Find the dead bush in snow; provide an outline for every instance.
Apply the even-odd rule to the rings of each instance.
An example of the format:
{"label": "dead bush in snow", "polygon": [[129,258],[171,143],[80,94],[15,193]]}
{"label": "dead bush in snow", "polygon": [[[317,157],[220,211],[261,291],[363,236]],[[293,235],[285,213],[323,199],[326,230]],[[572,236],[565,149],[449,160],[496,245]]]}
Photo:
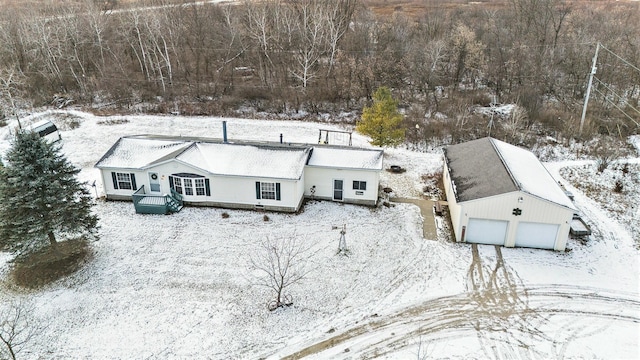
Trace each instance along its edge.
{"label": "dead bush in snow", "polygon": [[35,324],[29,316],[33,310],[23,302],[17,301],[11,301],[0,306],[0,359],[10,359],[15,360],[19,352],[26,347],[30,340],[34,337],[41,331],[40,327]]}
{"label": "dead bush in snow", "polygon": [[594,150],[594,155],[596,159],[597,170],[599,174],[600,173],[607,169],[612,162],[617,156],[617,152],[615,148],[609,144],[604,144],[604,140],[603,142],[601,138]]}
{"label": "dead bush in snow", "polygon": [[310,256],[309,249],[305,244],[304,239],[299,239],[295,234],[291,237],[275,238],[268,237],[261,242],[256,253],[250,257],[250,269],[256,273],[255,280],[255,284],[272,290],[274,297],[267,305],[268,309],[272,311],[282,307],[289,306],[293,304],[292,296],[286,292],[290,287],[304,279],[311,270],[307,265]]}

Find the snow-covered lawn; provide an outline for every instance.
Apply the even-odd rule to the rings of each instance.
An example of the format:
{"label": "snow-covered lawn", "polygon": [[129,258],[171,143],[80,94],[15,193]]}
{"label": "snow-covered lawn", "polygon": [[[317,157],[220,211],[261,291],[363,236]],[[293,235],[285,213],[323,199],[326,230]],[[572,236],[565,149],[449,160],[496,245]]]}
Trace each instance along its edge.
{"label": "snow-covered lawn", "polygon": [[[267,213],[268,222],[260,212],[190,207],[170,216],[136,215],[130,202],[97,202],[96,210],[101,220],[100,240],[93,243],[94,257],[77,274],[35,291],[17,291],[4,284],[0,293],[1,304],[22,298],[33,310],[35,323],[47,325],[18,355],[22,358],[113,358],[126,359],[205,358],[282,358],[296,353],[313,358],[441,358],[555,358],[559,357],[640,358],[639,252],[625,223],[618,223],[598,203],[567,183],[588,220],[598,230],[585,245],[571,239],[567,253],[527,249],[511,249],[451,243],[444,234],[440,240],[423,238],[420,211],[410,203],[372,208],[325,202],[308,202],[300,214]],[[48,117],[78,121],[78,127],[62,126],[63,150],[70,160],[82,168],[81,178],[91,183],[99,177],[93,165],[120,136],[147,133],[174,135],[222,137],[222,118],[146,116],[99,117],[73,112],[47,112]],[[272,294],[258,286],[248,262],[266,237],[295,237],[308,245],[310,275],[290,290],[294,305],[271,313],[265,308]],[[318,128],[344,130],[337,125],[298,122],[226,119],[230,139],[278,141],[282,132],[285,142],[318,142]],[[423,187],[421,176],[441,168],[441,155],[387,148],[384,162],[408,169],[404,174],[382,173],[381,182],[400,197],[419,197]],[[340,234],[337,228],[346,223],[346,238],[350,257],[336,255]],[[0,252],[0,278],[6,278],[10,256]],[[9,128],[0,129],[0,153],[8,149]],[[547,164],[554,176],[568,163]],[[368,146],[366,139],[354,133],[354,146]],[[638,194],[637,182],[628,194]],[[42,116],[33,116],[22,121],[33,121]]]}
{"label": "snow-covered lawn", "polygon": [[634,239],[636,246],[640,248],[640,195],[638,191],[640,187],[640,163],[621,161],[611,165],[602,172],[598,172],[595,164],[586,164],[582,166],[569,167],[562,169],[561,175],[575,187],[588,196],[598,202],[611,218],[615,218],[628,229]]}

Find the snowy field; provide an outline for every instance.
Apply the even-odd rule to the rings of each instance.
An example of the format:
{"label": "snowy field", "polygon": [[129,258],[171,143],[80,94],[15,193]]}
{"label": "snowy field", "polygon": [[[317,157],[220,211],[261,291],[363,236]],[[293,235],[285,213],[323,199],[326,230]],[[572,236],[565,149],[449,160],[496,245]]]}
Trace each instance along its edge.
{"label": "snowy field", "polygon": [[[136,215],[132,203],[98,201],[95,209],[101,220],[100,240],[92,242],[93,258],[75,275],[35,291],[16,290],[3,281],[0,285],[0,307],[21,299],[33,311],[32,318],[42,329],[24,347],[17,358],[164,359],[209,358],[214,359],[301,358],[321,359],[526,358],[640,358],[640,321],[639,254],[628,221],[638,221],[638,182],[629,182],[628,196],[635,198],[636,211],[636,217],[616,219],[608,209],[566,180],[559,178],[561,169],[569,165],[587,166],[590,161],[546,163],[550,172],[575,194],[575,202],[595,231],[587,243],[569,240],[567,253],[528,249],[513,249],[452,243],[445,227],[440,226],[438,239],[423,239],[421,211],[411,204],[372,208],[325,202],[309,202],[299,214],[268,213],[269,221],[264,221],[262,212],[189,207],[174,215]],[[222,137],[222,119],[206,117],[140,116],[95,117],[78,111],[38,114],[23,119],[24,124],[49,116],[62,128],[63,152],[81,169],[81,179],[90,183],[100,178],[93,164],[123,135],[152,134]],[[290,289],[294,306],[269,313],[266,306],[272,294],[257,285],[249,260],[266,237],[295,237],[308,245],[310,276]],[[336,125],[289,121],[266,121],[228,118],[228,139],[278,141],[281,133],[285,142],[318,142],[318,128],[344,130]],[[441,168],[441,155],[389,148],[385,154],[385,165],[400,165],[408,170],[402,174],[382,173],[381,184],[393,188],[395,196],[417,198],[423,191],[421,176]],[[350,257],[338,256],[339,226],[347,225],[346,239]],[[0,128],[0,153],[9,148],[9,127]],[[0,253],[0,278],[7,279],[9,254]],[[368,146],[365,138],[354,133],[354,146]]]}

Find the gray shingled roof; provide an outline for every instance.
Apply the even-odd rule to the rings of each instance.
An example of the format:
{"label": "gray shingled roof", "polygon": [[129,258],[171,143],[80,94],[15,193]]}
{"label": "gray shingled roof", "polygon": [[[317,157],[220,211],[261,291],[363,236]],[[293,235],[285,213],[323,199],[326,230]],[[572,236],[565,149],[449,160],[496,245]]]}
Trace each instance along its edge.
{"label": "gray shingled roof", "polygon": [[456,188],[458,202],[466,201],[517,191],[517,187],[493,145],[490,138],[484,138],[449,146],[445,148],[445,155],[450,174]]}
{"label": "gray shingled roof", "polygon": [[458,202],[467,201],[517,191],[522,191],[568,208],[575,209],[575,207],[556,181],[532,152],[492,138],[483,138],[461,144],[449,146],[445,150],[445,156],[456,191]]}

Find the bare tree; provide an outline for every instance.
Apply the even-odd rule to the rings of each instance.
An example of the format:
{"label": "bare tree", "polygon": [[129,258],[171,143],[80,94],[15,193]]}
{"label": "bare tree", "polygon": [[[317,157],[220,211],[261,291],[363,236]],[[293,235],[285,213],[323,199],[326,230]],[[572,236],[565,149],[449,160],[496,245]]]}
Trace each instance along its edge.
{"label": "bare tree", "polygon": [[472,29],[464,24],[460,23],[453,30],[450,40],[449,48],[450,74],[455,86],[464,81],[470,82],[475,86],[476,77],[479,77],[484,66],[484,46],[480,41],[476,40],[476,36]]}
{"label": "bare tree", "polygon": [[292,296],[286,292],[292,285],[297,283],[304,279],[312,269],[306,265],[310,256],[308,247],[295,234],[290,238],[271,238],[267,237],[266,241],[261,242],[257,254],[251,256],[250,263],[250,267],[259,273],[257,277],[257,284],[272,290],[275,298],[268,303],[268,309],[272,311],[285,306],[289,306],[293,304]]}
{"label": "bare tree", "polygon": [[11,108],[13,114],[18,122],[18,127],[22,128],[19,117],[16,104],[15,94],[19,91],[19,87],[23,85],[22,76],[14,70],[6,70],[0,69],[0,99],[5,98],[7,99]]}
{"label": "bare tree", "polygon": [[521,134],[522,130],[525,128],[525,124],[527,120],[527,115],[526,111],[523,107],[519,106],[515,106],[508,117],[506,119],[503,124],[503,127],[507,137],[512,141],[516,140],[518,134]]}
{"label": "bare tree", "polygon": [[298,66],[289,71],[301,84],[303,88],[307,88],[311,80],[316,77],[314,70],[321,56],[325,53],[326,43],[326,18],[325,9],[322,3],[310,0],[305,0],[296,3],[295,10],[298,22],[297,27],[298,43],[294,53],[294,57]]}
{"label": "bare tree", "polygon": [[357,0],[329,0],[328,3],[327,15],[326,17],[328,30],[327,38],[329,49],[329,64],[327,72],[328,76],[334,67],[338,50],[338,45],[340,41],[346,33],[358,3]]}
{"label": "bare tree", "polygon": [[5,358],[15,360],[18,353],[25,348],[32,338],[36,336],[41,329],[39,326],[35,325],[29,315],[32,309],[23,302],[19,301],[13,301],[0,308],[0,358],[5,359]]}

